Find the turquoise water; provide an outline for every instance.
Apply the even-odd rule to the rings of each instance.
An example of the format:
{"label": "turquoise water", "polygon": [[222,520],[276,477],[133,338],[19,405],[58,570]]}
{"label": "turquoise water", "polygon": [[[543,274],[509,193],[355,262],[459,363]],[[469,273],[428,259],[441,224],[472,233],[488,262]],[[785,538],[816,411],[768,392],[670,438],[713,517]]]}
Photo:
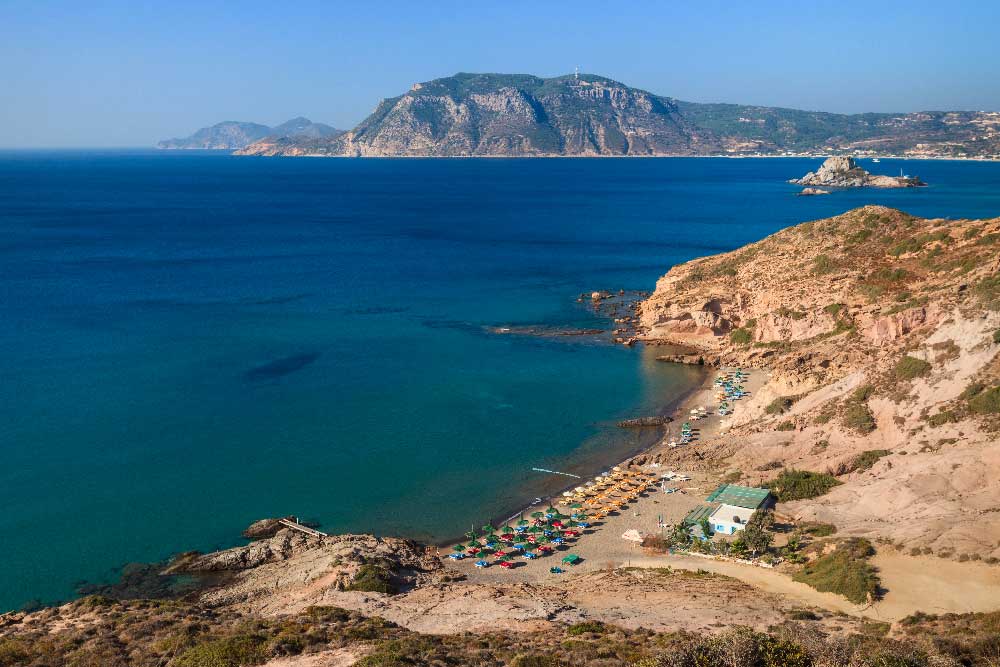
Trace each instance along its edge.
{"label": "turquoise water", "polygon": [[[651,351],[611,346],[598,337],[555,339],[493,335],[486,328],[497,325],[606,326],[574,297],[596,289],[649,289],[672,263],[736,247],[796,222],[834,214],[864,203],[885,203],[922,215],[983,216],[1000,214],[1000,164],[942,162],[902,163],[933,186],[911,191],[862,191],[799,199],[783,180],[815,168],[819,160],[650,159],[646,160],[327,160],[239,158],[209,153],[0,152],[0,371],[0,498],[4,564],[0,576],[0,609],[70,597],[78,580],[107,581],[126,562],[158,560],[180,550],[229,547],[246,524],[265,515],[298,514],[331,531],[366,531],[443,540],[563,483],[530,471],[531,466],[590,472],[640,443],[612,426],[618,418],[648,414],[691,388],[698,371],[654,362]],[[901,163],[884,159],[879,171],[897,174]]]}

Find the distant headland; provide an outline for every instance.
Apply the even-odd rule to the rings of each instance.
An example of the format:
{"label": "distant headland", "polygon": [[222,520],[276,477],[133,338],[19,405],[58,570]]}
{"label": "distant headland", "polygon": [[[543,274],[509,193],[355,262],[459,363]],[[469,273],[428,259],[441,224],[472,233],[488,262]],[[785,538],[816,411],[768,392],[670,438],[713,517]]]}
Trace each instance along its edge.
{"label": "distant headland", "polygon": [[404,94],[382,100],[368,117],[347,133],[311,123],[325,131],[290,131],[249,123],[228,122],[200,130],[190,137],[160,142],[160,148],[227,148],[242,155],[392,157],[712,156],[757,156],[836,155],[1000,159],[1000,112],[966,111],[842,114],[736,104],[693,103],[654,94],[601,76],[584,74],[544,78],[521,74],[461,74],[416,84]]}

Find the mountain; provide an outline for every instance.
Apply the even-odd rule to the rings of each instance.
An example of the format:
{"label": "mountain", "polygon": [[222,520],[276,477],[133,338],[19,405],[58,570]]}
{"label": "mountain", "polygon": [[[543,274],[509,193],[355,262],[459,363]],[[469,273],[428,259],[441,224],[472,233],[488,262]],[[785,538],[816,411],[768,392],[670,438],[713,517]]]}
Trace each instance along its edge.
{"label": "mountain", "polygon": [[303,117],[298,117],[274,127],[249,122],[225,121],[209,127],[203,128],[188,137],[165,140],[158,143],[159,149],[217,149],[234,150],[243,148],[266,137],[293,137],[299,139],[317,139],[336,136],[343,132],[328,125],[313,122]]}
{"label": "mountain", "polygon": [[933,112],[849,115],[744,105],[692,103],[661,96],[597,75],[571,75],[545,79],[530,75],[462,73],[415,85],[405,94],[382,101],[372,114],[351,131],[336,137],[266,137],[237,152],[247,155],[412,156],[567,156],[732,155],[851,152],[857,154],[970,157],[1000,156],[1000,112]]}

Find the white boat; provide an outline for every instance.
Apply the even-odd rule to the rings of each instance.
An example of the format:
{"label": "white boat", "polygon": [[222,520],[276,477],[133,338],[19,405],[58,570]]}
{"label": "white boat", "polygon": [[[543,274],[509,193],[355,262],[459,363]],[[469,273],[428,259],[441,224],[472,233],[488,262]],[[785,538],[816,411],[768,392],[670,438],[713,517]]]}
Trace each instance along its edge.
{"label": "white boat", "polygon": [[880,159],[876,157],[874,158],[872,158],[872,162],[877,163],[881,162],[880,161]]}

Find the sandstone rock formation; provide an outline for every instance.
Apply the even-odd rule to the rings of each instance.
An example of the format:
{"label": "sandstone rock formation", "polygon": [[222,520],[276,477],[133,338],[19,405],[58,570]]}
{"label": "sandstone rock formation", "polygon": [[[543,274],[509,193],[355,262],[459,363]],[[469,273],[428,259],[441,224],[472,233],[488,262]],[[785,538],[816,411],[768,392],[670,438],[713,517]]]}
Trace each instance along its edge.
{"label": "sandstone rock formation", "polygon": [[[824,496],[782,506],[795,517],[832,522],[844,533],[891,540],[904,546],[971,558],[1000,558],[1000,487],[989,481],[1000,475],[1000,394],[1000,272],[996,248],[1000,238],[1000,219],[963,221],[919,219],[896,210],[869,206],[832,218],[795,226],[736,251],[679,265],[660,279],[652,296],[641,305],[639,338],[651,344],[674,343],[696,348],[706,362],[766,369],[771,373],[764,387],[740,406],[726,436],[698,447],[699,465],[739,470],[758,483],[784,466],[838,474],[843,484]],[[858,471],[851,463],[866,451],[877,452],[877,463]],[[778,462],[773,472],[758,470],[761,462]],[[787,398],[792,407],[775,402]]]}
{"label": "sandstone rock formation", "polygon": [[[854,158],[846,156],[835,156],[826,159],[816,172],[811,172],[798,179],[791,179],[790,183],[807,186],[896,188],[917,187],[927,185],[917,177],[902,176],[898,177],[871,174],[859,166]],[[827,194],[823,190],[804,189],[800,194]]]}

